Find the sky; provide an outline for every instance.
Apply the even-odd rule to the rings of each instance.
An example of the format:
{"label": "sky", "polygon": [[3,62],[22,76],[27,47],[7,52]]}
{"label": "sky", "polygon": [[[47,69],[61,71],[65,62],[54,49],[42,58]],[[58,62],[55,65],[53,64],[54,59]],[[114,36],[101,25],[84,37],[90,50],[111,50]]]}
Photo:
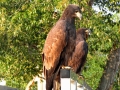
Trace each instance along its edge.
{"label": "sky", "polygon": [[[116,22],[120,21],[120,13],[113,12],[109,11],[106,7],[107,14],[111,13],[113,16],[114,21]],[[101,12],[103,10],[100,10],[98,6],[92,6],[93,9],[97,12]]]}

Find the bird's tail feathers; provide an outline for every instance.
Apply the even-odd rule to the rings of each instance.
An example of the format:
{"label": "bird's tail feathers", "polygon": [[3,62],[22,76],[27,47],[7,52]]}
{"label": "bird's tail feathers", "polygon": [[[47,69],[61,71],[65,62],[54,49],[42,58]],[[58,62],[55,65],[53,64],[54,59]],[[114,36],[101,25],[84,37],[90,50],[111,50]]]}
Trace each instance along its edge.
{"label": "bird's tail feathers", "polygon": [[54,74],[53,74],[50,76],[46,77],[46,90],[52,90],[53,86]]}

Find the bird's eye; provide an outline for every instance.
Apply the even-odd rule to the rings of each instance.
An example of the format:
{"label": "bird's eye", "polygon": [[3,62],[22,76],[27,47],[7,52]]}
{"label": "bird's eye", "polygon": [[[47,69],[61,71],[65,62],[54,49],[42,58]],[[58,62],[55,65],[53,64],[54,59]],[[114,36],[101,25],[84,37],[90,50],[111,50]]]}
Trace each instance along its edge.
{"label": "bird's eye", "polygon": [[75,13],[79,12],[77,11],[79,10],[75,10]]}

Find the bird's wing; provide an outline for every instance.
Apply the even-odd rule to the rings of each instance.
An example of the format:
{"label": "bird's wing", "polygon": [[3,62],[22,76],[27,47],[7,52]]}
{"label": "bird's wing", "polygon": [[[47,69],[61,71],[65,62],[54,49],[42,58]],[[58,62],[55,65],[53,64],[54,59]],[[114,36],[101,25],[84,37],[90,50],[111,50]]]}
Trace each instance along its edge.
{"label": "bird's wing", "polygon": [[75,50],[73,53],[71,60],[70,59],[68,65],[72,67],[73,68],[75,72],[80,72],[78,71],[82,68],[80,67],[83,67],[84,63],[85,63],[88,51],[88,47],[86,42],[85,41],[81,41],[76,45]]}
{"label": "bird's wing", "polygon": [[53,72],[59,62],[61,53],[66,45],[67,44],[66,40],[67,36],[66,27],[66,22],[63,20],[59,20],[56,24],[50,31],[51,32],[49,32],[44,45],[43,52],[44,57],[43,60],[43,64],[46,70],[53,70],[50,72]]}

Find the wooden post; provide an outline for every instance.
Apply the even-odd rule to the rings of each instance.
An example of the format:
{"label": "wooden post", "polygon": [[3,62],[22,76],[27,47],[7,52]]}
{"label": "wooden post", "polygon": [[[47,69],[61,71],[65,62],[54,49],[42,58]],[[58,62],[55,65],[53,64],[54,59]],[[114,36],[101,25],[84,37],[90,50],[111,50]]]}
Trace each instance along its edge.
{"label": "wooden post", "polygon": [[60,77],[61,83],[60,81],[61,85],[61,90],[92,90],[83,79],[81,79],[79,75],[78,75],[74,72],[70,69],[72,68],[67,68],[69,67],[62,69],[60,71]]}
{"label": "wooden post", "polygon": [[71,89],[70,86],[71,88],[70,81],[70,69],[61,69],[60,71],[61,83],[61,90],[71,90]]}

